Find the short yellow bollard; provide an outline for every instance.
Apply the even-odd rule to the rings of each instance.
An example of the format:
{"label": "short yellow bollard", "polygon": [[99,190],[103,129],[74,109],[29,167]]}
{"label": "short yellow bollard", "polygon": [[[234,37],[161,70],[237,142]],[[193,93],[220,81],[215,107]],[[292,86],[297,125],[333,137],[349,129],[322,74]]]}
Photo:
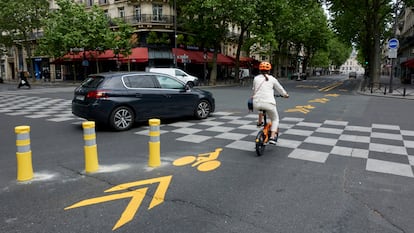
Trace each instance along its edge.
{"label": "short yellow bollard", "polygon": [[17,153],[16,151],[17,163],[17,180],[20,181],[27,181],[32,179],[33,177],[32,158],[32,154],[30,144],[30,126],[17,126],[16,128],[15,126],[16,139]]}
{"label": "short yellow bollard", "polygon": [[149,160],[148,165],[151,167],[155,167],[160,166],[161,163],[160,158],[160,120],[158,119],[150,119],[149,122],[150,129],[149,132],[150,139],[149,144]]}
{"label": "short yellow bollard", "polygon": [[99,167],[98,162],[98,158],[96,141],[95,126],[95,122],[91,121],[87,121],[82,123],[83,131],[84,131],[84,135],[83,135],[85,143],[84,147],[85,167],[85,172],[89,173],[97,171]]}

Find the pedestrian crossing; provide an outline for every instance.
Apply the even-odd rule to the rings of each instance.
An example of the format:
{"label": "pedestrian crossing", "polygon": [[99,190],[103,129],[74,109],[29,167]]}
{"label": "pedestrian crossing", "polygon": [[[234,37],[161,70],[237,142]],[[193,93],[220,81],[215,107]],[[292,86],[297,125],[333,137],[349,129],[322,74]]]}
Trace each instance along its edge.
{"label": "pedestrian crossing", "polygon": [[39,97],[27,96],[20,96],[3,94],[3,91],[0,96],[0,113],[10,116],[23,116],[28,118],[37,119],[41,118],[49,121],[56,122],[75,121],[79,122],[81,119],[73,115],[71,111],[71,100],[60,99]]}
{"label": "pedestrian crossing", "polygon": [[[396,175],[414,178],[413,168],[414,164],[414,129],[402,129],[399,125],[383,124],[355,125],[347,121],[325,120],[311,122],[303,118],[285,117],[280,120],[280,136],[276,147],[289,149],[287,158],[324,164],[335,156],[346,158],[362,159],[365,163],[365,169],[369,171]],[[257,114],[242,114],[222,111],[214,113],[212,117],[202,120],[192,120],[180,121],[160,126],[161,137],[166,137],[178,141],[195,144],[213,142],[218,147],[250,152],[254,153],[254,140],[258,130],[256,126]],[[9,95],[0,93],[0,114],[11,116],[19,116],[34,119],[42,119],[53,122],[67,122],[71,124],[79,124],[85,120],[74,116],[71,112],[71,100],[47,98],[43,97]],[[148,127],[133,128],[131,132],[147,141],[149,131]]]}
{"label": "pedestrian crossing", "polygon": [[[277,147],[290,149],[287,158],[309,161],[317,163],[325,163],[335,156],[360,159],[365,162],[367,171],[384,173],[414,178],[413,168],[414,164],[414,130],[405,130],[396,125],[377,124],[363,125],[353,125],[346,121],[325,120],[318,122],[309,122],[302,118],[285,117],[280,120],[280,134]],[[171,138],[188,143],[206,143],[213,142],[219,147],[251,152],[255,154],[254,149],[255,145],[254,140],[258,130],[256,126],[257,114],[239,115],[226,112],[216,112],[214,116],[202,121],[177,122],[160,126],[161,137]],[[147,137],[149,130],[145,127],[137,130],[135,134]]]}

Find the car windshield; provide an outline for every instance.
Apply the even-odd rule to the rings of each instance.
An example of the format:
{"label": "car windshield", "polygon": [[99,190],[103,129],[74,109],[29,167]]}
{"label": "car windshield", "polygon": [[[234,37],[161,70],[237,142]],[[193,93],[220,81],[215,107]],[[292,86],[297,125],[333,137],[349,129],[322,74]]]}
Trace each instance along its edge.
{"label": "car windshield", "polygon": [[85,79],[81,85],[83,87],[90,88],[94,88],[98,87],[98,86],[104,79],[104,77],[98,76],[92,76],[88,77],[86,80]]}

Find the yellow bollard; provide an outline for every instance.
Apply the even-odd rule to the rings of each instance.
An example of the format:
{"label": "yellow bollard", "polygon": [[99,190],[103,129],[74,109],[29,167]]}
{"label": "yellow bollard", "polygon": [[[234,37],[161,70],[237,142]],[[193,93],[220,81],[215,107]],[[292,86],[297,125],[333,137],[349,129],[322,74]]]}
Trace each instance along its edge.
{"label": "yellow bollard", "polygon": [[151,167],[155,167],[160,166],[161,163],[160,158],[160,120],[158,119],[150,119],[149,122],[150,129],[149,134],[150,138],[149,145],[149,160],[148,165]]}
{"label": "yellow bollard", "polygon": [[30,126],[17,126],[16,128],[15,126],[16,139],[17,153],[16,151],[17,163],[17,180],[20,181],[24,181],[31,180],[33,177],[32,158],[32,154],[30,144]]}
{"label": "yellow bollard", "polygon": [[98,162],[98,158],[96,141],[95,126],[95,122],[91,121],[87,121],[82,123],[83,131],[84,131],[84,135],[83,135],[85,143],[84,147],[85,167],[85,172],[89,173],[97,171],[99,167]]}

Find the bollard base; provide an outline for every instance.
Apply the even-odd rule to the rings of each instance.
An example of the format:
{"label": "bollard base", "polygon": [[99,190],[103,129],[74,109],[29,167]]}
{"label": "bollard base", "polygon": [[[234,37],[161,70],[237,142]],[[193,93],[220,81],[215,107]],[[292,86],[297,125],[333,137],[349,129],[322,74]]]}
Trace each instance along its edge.
{"label": "bollard base", "polygon": [[32,155],[31,151],[27,151],[29,152],[16,152],[17,162],[17,180],[20,181],[27,181],[32,179],[33,177],[32,159]]}
{"label": "bollard base", "polygon": [[91,146],[84,146],[85,158],[85,172],[89,173],[97,171],[99,168],[97,150],[97,146],[95,145]]}
{"label": "bollard base", "polygon": [[160,142],[149,142],[149,158],[148,165],[151,167],[157,167],[161,165],[160,156]]}

